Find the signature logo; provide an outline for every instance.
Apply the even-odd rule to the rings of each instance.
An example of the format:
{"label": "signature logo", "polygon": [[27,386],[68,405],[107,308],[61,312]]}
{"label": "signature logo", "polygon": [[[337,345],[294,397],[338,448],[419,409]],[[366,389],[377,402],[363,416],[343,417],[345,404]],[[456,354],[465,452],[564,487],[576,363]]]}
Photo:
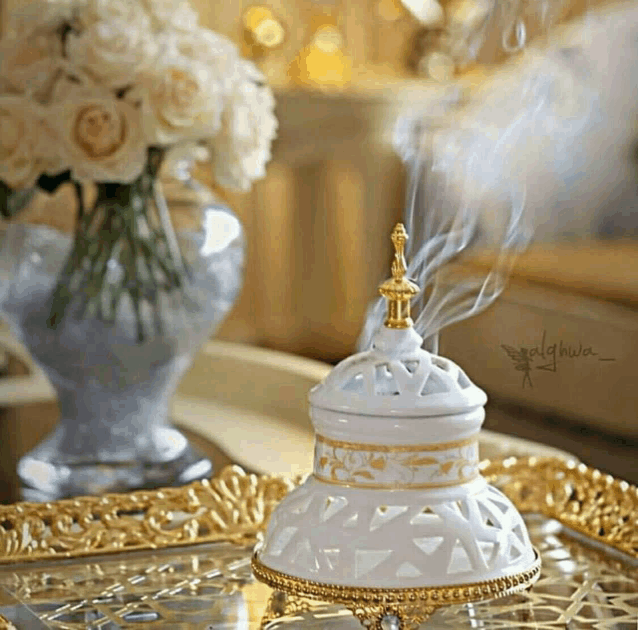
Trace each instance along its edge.
{"label": "signature logo", "polygon": [[603,362],[614,362],[615,358],[601,356],[591,345],[584,345],[581,341],[577,344],[560,339],[552,344],[547,344],[547,332],[543,331],[540,344],[532,346],[522,346],[518,348],[504,344],[500,346],[514,364],[514,369],[523,373],[522,384],[523,390],[526,386],[533,387],[532,376],[533,369],[556,373],[559,365],[562,361],[595,360]]}

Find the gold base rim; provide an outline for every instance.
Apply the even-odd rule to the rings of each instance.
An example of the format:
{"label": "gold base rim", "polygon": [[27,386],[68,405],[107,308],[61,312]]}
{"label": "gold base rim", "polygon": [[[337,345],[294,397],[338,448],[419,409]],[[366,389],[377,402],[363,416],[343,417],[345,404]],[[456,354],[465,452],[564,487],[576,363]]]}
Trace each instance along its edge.
{"label": "gold base rim", "polygon": [[251,563],[253,573],[257,579],[274,589],[286,594],[304,598],[320,600],[344,605],[352,611],[366,628],[380,628],[381,619],[387,615],[394,615],[403,621],[401,628],[410,627],[427,619],[437,608],[503,597],[520,592],[529,588],[539,579],[541,567],[541,561],[539,551],[534,547],[535,558],[529,568],[513,575],[481,582],[436,587],[388,588],[355,587],[322,583],[289,575],[267,567],[259,559],[258,550],[253,555]]}

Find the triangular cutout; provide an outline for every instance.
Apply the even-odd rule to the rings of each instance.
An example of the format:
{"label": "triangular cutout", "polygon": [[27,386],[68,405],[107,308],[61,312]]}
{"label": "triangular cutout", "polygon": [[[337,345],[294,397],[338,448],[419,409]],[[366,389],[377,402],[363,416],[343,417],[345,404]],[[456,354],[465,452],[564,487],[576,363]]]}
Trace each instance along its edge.
{"label": "triangular cutout", "polygon": [[486,526],[498,529],[502,529],[501,521],[503,520],[503,513],[500,507],[498,507],[492,500],[492,496],[489,499],[479,504],[479,512],[485,525]]}
{"label": "triangular cutout", "polygon": [[459,370],[458,381],[458,383],[461,388],[461,389],[465,389],[471,386],[472,384],[470,380],[465,373],[461,370]]}
{"label": "triangular cutout", "polygon": [[494,542],[479,542],[478,545],[487,567],[490,569],[496,558],[498,547],[498,543]]}
{"label": "triangular cutout", "polygon": [[357,526],[358,518],[358,513],[356,513],[348,517],[348,518],[342,525],[342,527],[347,528],[353,528]]}
{"label": "triangular cutout", "polygon": [[431,372],[426,381],[421,391],[420,395],[424,396],[441,393],[447,393],[448,389],[446,385],[440,376],[433,372]]}
{"label": "triangular cutout", "polygon": [[446,358],[434,355],[432,358],[432,363],[439,368],[444,371],[449,372],[451,367],[451,363]]}
{"label": "triangular cutout", "polygon": [[364,378],[362,373],[358,373],[351,378],[343,387],[343,390],[348,391],[355,393],[362,393],[364,388]]}
{"label": "triangular cutout", "polygon": [[517,560],[523,555],[520,549],[513,545],[510,546],[509,555],[509,560],[512,562]]}
{"label": "triangular cutout", "polygon": [[375,375],[374,379],[375,389],[375,395],[398,395],[399,393],[396,381],[387,364],[383,363],[375,366]]}
{"label": "triangular cutout", "polygon": [[466,501],[457,500],[455,503],[460,513],[465,520],[469,520],[469,508]]}
{"label": "triangular cutout", "polygon": [[417,569],[412,563],[404,562],[399,568],[396,573],[396,576],[400,578],[416,578],[422,576],[422,572]]}
{"label": "triangular cutout", "polygon": [[511,509],[511,505],[510,501],[495,488],[490,486],[490,491],[489,500],[493,505],[497,507],[500,512],[504,514],[508,513]]}
{"label": "triangular cutout", "polygon": [[517,524],[513,529],[512,531],[514,535],[518,540],[519,541],[523,543],[525,542],[525,537],[523,531],[523,530],[520,524]]}
{"label": "triangular cutout", "polygon": [[504,500],[494,499],[496,498],[492,497],[491,500],[494,505],[500,510],[502,514],[505,514],[510,511],[510,504]]}
{"label": "triangular cutout", "polygon": [[323,552],[323,556],[328,567],[332,571],[334,571],[338,563],[339,559],[340,549],[324,549]]}
{"label": "triangular cutout", "polygon": [[510,545],[509,552],[508,551],[510,560],[515,560],[521,557],[526,552],[527,546],[523,533],[522,526],[519,524],[514,527],[512,532],[508,537],[508,541]]}
{"label": "triangular cutout", "polygon": [[386,524],[407,511],[409,507],[405,506],[391,506],[383,508],[377,507],[370,523],[370,531],[373,531]]}
{"label": "triangular cutout", "polygon": [[429,508],[421,510],[413,516],[410,520],[410,525],[434,527],[442,523],[442,518],[438,515],[432,512],[433,511]]}
{"label": "triangular cutout", "polygon": [[298,499],[297,499],[293,505],[289,507],[289,512],[296,515],[305,514],[308,510],[311,503],[314,499],[314,495],[310,493]]}
{"label": "triangular cutout", "polygon": [[392,554],[392,550],[355,550],[355,577],[358,578],[368,573],[374,569]]}
{"label": "triangular cutout", "polygon": [[444,540],[444,537],[440,536],[436,536],[432,537],[415,538],[414,542],[424,553],[429,555],[433,553],[440,547]]}
{"label": "triangular cutout", "polygon": [[406,369],[410,374],[414,374],[418,368],[420,362],[416,360],[409,360],[411,361],[407,361],[403,362],[403,364]]}
{"label": "triangular cutout", "polygon": [[343,509],[349,504],[346,498],[342,496],[338,496],[336,497],[327,497],[323,507],[323,510],[320,516],[320,522],[326,522]]}
{"label": "triangular cutout", "polygon": [[448,574],[464,573],[472,570],[473,568],[472,563],[463,544],[457,539],[456,541],[450,557],[450,561],[448,567]]}
{"label": "triangular cutout", "polygon": [[299,528],[288,526],[280,530],[277,536],[274,537],[270,543],[269,548],[269,554],[273,556],[279,556],[283,552],[290,542]]}
{"label": "triangular cutout", "polygon": [[292,561],[298,565],[311,571],[315,571],[319,569],[319,566],[317,560],[312,553],[311,545],[309,539],[305,538],[297,544],[296,550],[293,556]]}

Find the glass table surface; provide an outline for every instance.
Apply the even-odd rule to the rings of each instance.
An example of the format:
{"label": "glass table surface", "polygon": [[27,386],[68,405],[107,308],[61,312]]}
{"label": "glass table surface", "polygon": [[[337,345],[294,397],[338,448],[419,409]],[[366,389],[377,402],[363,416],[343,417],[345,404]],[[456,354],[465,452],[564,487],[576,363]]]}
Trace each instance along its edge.
{"label": "glass table surface", "polygon": [[[107,630],[146,628],[217,630],[357,629],[362,627],[348,610],[341,606],[293,597],[276,592],[252,579],[250,565],[252,546],[227,543],[216,543],[152,552],[140,552],[36,564],[9,565],[0,569],[0,613],[18,629]],[[638,626],[638,566],[630,558],[611,553],[573,535],[556,521],[536,516],[526,517],[533,542],[542,555],[542,575],[531,591],[494,600],[439,609],[422,627],[435,629],[559,629],[637,630]]]}

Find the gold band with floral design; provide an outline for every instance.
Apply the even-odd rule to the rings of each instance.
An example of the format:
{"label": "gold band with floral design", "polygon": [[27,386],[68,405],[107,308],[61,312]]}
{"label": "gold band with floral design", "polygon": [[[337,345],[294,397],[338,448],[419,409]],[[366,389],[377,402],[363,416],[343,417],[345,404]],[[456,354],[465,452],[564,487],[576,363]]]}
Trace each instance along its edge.
{"label": "gold band with floral design", "polygon": [[479,453],[477,435],[467,439],[435,444],[402,444],[396,445],[359,443],[337,440],[318,434],[315,441],[314,478],[330,484],[352,487],[375,489],[431,489],[452,486],[468,482],[478,477]]}

